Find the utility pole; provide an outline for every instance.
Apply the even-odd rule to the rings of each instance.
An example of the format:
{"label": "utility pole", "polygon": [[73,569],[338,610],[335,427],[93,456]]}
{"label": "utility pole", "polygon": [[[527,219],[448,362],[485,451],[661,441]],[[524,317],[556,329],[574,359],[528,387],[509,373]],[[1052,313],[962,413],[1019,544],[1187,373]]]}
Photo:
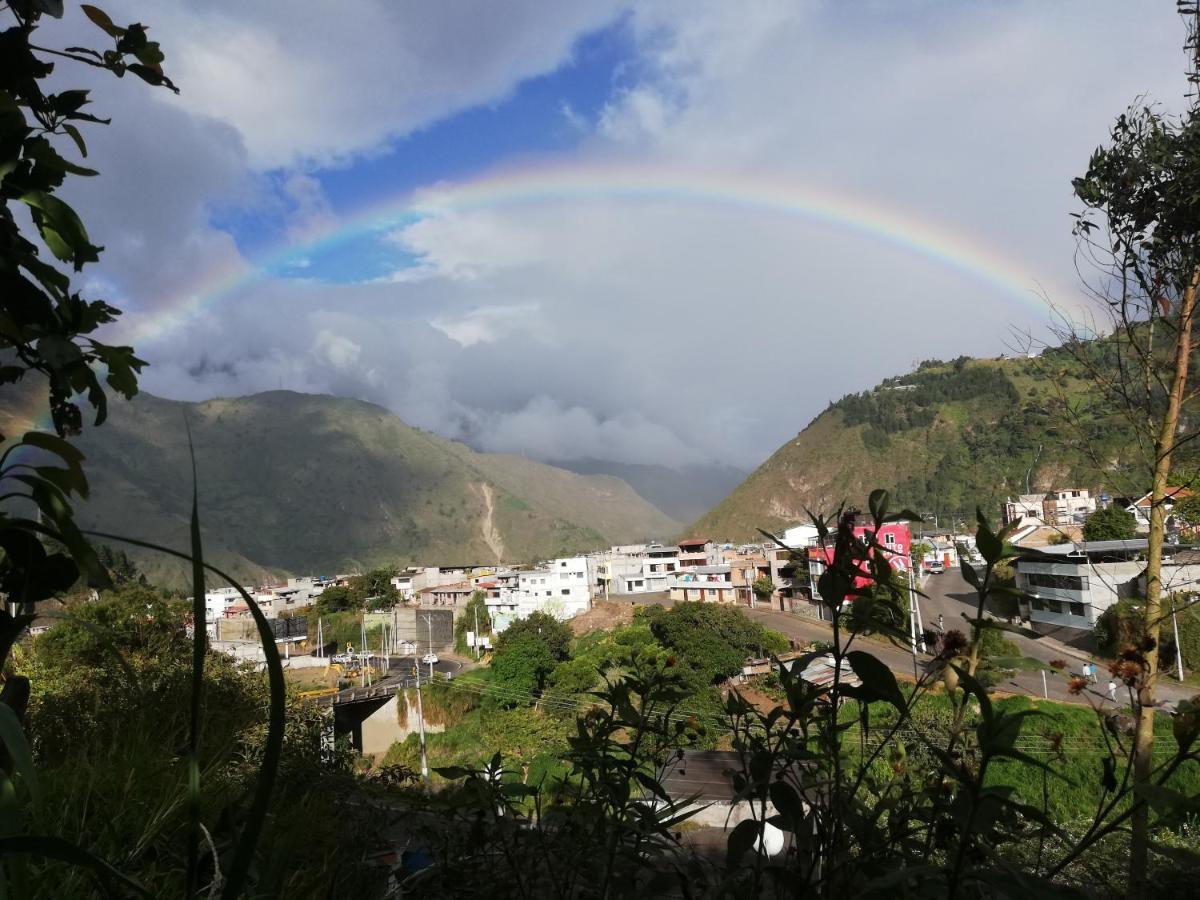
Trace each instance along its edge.
{"label": "utility pole", "polygon": [[1180,682],[1184,681],[1184,672],[1182,658],[1183,649],[1180,641],[1177,618],[1175,596],[1173,593],[1171,596],[1171,610],[1176,651],[1177,673]]}
{"label": "utility pole", "polygon": [[915,614],[918,638],[921,652],[927,652],[922,616],[921,614],[918,595],[914,588],[914,582],[912,570],[910,565],[908,573],[909,577],[909,586],[912,605]]}
{"label": "utility pole", "polygon": [[477,603],[474,609],[474,645],[476,660],[478,662],[481,655],[479,649],[479,633],[478,610]]}
{"label": "utility pole", "polygon": [[914,679],[919,683],[920,679],[918,669],[917,647],[916,636],[916,617],[914,609],[914,600],[912,574],[911,569],[908,573],[908,580],[910,607],[910,645],[913,659]]}
{"label": "utility pole", "polygon": [[[427,614],[425,617],[427,624],[429,637],[428,652],[431,656],[433,654],[432,631],[432,626],[431,615]],[[430,660],[429,665],[429,676],[431,682],[434,677],[434,663]]]}
{"label": "utility pole", "polygon": [[421,765],[421,776],[427,788],[430,782],[426,748],[425,726],[423,714],[423,707],[421,687],[420,667],[419,659],[415,667],[417,703],[418,709],[419,746]]}

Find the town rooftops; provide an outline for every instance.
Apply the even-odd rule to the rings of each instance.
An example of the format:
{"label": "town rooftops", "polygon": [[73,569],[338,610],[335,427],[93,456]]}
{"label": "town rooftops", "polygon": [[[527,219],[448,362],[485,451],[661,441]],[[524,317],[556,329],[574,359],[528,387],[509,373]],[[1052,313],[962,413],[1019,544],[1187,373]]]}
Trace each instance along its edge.
{"label": "town rooftops", "polygon": [[1139,539],[1095,541],[1085,541],[1040,547],[1022,556],[1029,561],[1035,561],[1049,556],[1066,558],[1099,557],[1126,558],[1145,551],[1149,548],[1147,538]]}
{"label": "town rooftops", "polygon": [[450,584],[425,588],[420,591],[421,594],[440,592],[470,592],[474,589],[471,585],[465,582],[459,582]]}
{"label": "town rooftops", "polygon": [[703,548],[710,542],[708,539],[698,538],[682,540],[677,544],[680,549],[689,548]]}
{"label": "town rooftops", "polygon": [[718,566],[700,566],[686,567],[676,574],[682,579],[688,575],[730,574],[731,568],[729,565],[720,565]]}
{"label": "town rooftops", "polygon": [[[1173,502],[1194,496],[1193,492],[1189,489],[1184,487],[1168,487],[1164,499],[1173,503]],[[1149,492],[1135,501],[1134,506],[1145,509],[1152,507],[1152,495]]]}

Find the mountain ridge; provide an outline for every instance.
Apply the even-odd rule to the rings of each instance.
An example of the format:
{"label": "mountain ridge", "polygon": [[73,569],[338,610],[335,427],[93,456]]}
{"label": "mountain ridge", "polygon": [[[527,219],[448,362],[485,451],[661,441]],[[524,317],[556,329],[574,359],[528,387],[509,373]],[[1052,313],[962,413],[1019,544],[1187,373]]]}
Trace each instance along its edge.
{"label": "mountain ridge", "polygon": [[[925,361],[913,372],[884,380],[873,388],[833,402],[771,456],[726,497],[689,526],[688,533],[736,541],[758,539],[758,529],[776,530],[807,519],[809,512],[829,514],[843,503],[862,508],[871,489],[884,488],[892,492],[892,505],[963,525],[973,522],[976,505],[994,519],[1005,497],[1024,492],[1026,479],[1034,491],[1076,486],[1101,491],[1115,480],[1135,482],[1137,470],[1127,424],[1113,410],[1102,408],[1069,351],[1059,348],[1047,348],[1039,356]],[[1061,412],[1063,402],[1073,404],[1076,422],[1068,424]]]}
{"label": "mountain ridge", "polygon": [[[239,578],[258,579],[284,573],[303,574],[361,569],[380,564],[494,563],[499,546],[512,556],[502,562],[524,562],[631,540],[672,536],[681,527],[619,479],[608,476],[583,476],[520,457],[477,453],[466,446],[409,426],[387,409],[364,401],[287,391],[273,391],[241,397],[192,402],[167,400],[143,393],[130,402],[115,402],[104,426],[88,429],[75,441],[88,458],[84,465],[93,487],[91,499],[76,506],[80,525],[186,548],[191,489],[186,416],[195,450],[206,557]],[[140,551],[135,558],[153,580],[181,584],[183,566]]]}

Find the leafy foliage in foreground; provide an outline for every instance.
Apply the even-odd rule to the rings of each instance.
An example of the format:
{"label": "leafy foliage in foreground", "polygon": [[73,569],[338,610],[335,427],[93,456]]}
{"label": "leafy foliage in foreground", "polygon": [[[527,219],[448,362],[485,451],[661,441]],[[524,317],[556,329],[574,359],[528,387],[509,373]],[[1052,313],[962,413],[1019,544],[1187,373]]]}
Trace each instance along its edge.
{"label": "leafy foliage in foreground", "polygon": [[[891,613],[899,603],[885,547],[856,539],[850,518],[838,515],[832,528],[815,519],[835,547],[832,565],[821,575],[820,594],[835,610],[847,601],[855,612],[834,617],[833,684],[813,686],[785,669],[779,674],[784,703],[764,711],[731,690],[724,702],[724,725],[716,726],[739,761],[728,774],[733,798],[747,805],[752,815],[731,828],[721,860],[697,851],[683,823],[696,811],[689,798],[668,795],[661,777],[682,743],[687,674],[661,665],[635,666],[596,694],[601,706],[582,715],[563,759],[569,768],[536,781],[507,769],[499,756],[480,768],[441,770],[462,786],[429,801],[440,824],[420,833],[442,865],[410,877],[415,896],[473,896],[474,887],[455,876],[450,860],[466,859],[488,868],[495,883],[515,892],[551,897],[637,897],[659,892],[698,897],[865,897],[895,895],[941,897],[1027,895],[1076,898],[1100,888],[1093,880],[1101,870],[1119,891],[1120,865],[1107,865],[1134,810],[1150,805],[1162,853],[1154,874],[1160,885],[1179,884],[1180,865],[1200,872],[1200,857],[1179,845],[1177,826],[1196,809],[1200,707],[1184,704],[1156,758],[1152,792],[1131,790],[1128,738],[1119,723],[1092,713],[1093,726],[1069,737],[1066,726],[1029,703],[995,703],[977,675],[988,663],[988,646],[1004,647],[1004,626],[983,615],[991,593],[1011,590],[993,575],[1015,552],[980,514],[977,544],[986,564],[962,569],[979,594],[970,634],[949,631],[914,686],[902,688],[882,661],[854,645],[872,632],[902,638]],[[1065,796],[1083,778],[1094,806],[1085,820],[1057,821]],[[787,849],[774,858],[755,851],[767,832],[781,835]],[[1136,649],[1123,663],[1130,702],[1137,703]],[[885,492],[874,493],[870,505],[877,526],[891,519]],[[860,684],[849,684],[839,675],[852,670]],[[865,569],[872,583],[856,587]],[[798,667],[826,651],[798,659]]]}
{"label": "leafy foliage in foreground", "polygon": [[[133,586],[103,596],[35,639],[20,661],[37,688],[31,700],[27,728],[42,795],[29,825],[87,847],[157,896],[183,896],[186,866],[183,850],[188,827],[187,766],[177,751],[187,742],[191,688],[191,640],[185,629],[185,607],[143,587]],[[326,890],[336,870],[371,844],[365,830],[345,828],[339,806],[340,783],[349,784],[351,755],[343,748],[326,748],[322,734],[325,724],[318,708],[291,700],[271,818],[263,839],[273,850],[261,859],[255,879],[255,893],[305,896]],[[199,766],[203,785],[201,819],[218,857],[206,859],[203,883],[226,870],[239,836],[242,800],[255,784],[262,755],[267,688],[262,677],[220,653],[206,657]],[[90,877],[76,869],[52,864],[36,869],[38,890],[31,897],[86,896]],[[371,883],[353,881],[353,867],[341,873],[347,888]]]}

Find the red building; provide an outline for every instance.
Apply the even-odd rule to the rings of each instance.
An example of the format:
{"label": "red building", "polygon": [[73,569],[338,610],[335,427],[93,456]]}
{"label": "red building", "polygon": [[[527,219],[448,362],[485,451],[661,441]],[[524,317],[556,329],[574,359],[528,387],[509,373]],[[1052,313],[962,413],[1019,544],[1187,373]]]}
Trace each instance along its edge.
{"label": "red building", "polygon": [[[883,550],[875,552],[883,552],[895,572],[906,573],[911,569],[912,534],[908,522],[888,522],[879,529],[877,539]],[[834,552],[834,539],[832,534],[826,543],[809,548],[809,560],[810,580],[815,595],[818,578],[832,560]],[[874,521],[868,516],[856,516],[853,534],[865,544],[869,542],[869,537],[875,530]],[[865,574],[856,580],[856,588],[862,588],[870,583],[869,575]],[[866,572],[865,560],[860,567]]]}

